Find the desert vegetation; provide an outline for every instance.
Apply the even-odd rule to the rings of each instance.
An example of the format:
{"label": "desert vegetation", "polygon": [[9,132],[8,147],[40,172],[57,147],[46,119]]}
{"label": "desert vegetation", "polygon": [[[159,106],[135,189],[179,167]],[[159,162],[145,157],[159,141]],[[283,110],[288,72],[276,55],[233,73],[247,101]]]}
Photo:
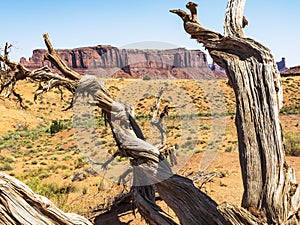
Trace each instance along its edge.
{"label": "desert vegetation", "polygon": [[[72,120],[72,111],[62,112],[61,107],[65,102],[59,99],[55,91],[50,91],[39,100],[37,104],[33,104],[26,111],[22,111],[15,100],[7,101],[2,101],[3,111],[13,113],[13,117],[24,114],[20,120],[8,119],[10,126],[1,126],[0,152],[1,162],[1,171],[17,178],[29,186],[35,192],[46,196],[60,208],[65,211],[78,213],[92,219],[109,205],[108,201],[120,195],[123,188],[110,181],[110,177],[101,177],[93,171],[92,165],[88,163],[78,147]],[[205,173],[212,173],[213,177],[203,184],[200,175],[198,175],[198,165],[208,144],[211,130],[211,120],[209,107],[203,107],[205,95],[201,89],[194,89],[198,81],[190,80],[175,80],[176,85],[182,86],[193,101],[196,98],[195,105],[199,114],[200,127],[197,133],[198,139],[196,146],[191,145],[195,154],[190,164],[183,167],[178,173],[193,179],[195,184],[219,203],[226,201],[238,205],[241,200],[241,195],[236,194],[236,189],[242,190],[241,176],[238,163],[238,144],[236,130],[234,126],[235,109],[234,94],[232,88],[227,84],[227,80],[217,80],[225,99],[227,112],[225,136],[215,159]],[[299,115],[292,112],[287,113],[282,111],[280,117],[285,132],[286,146],[286,155],[299,156],[299,126],[298,128]],[[151,116],[150,109],[155,100],[154,96],[148,96],[137,101],[135,105],[136,115],[148,115],[143,117],[137,116],[137,121],[148,138],[149,134],[149,127]],[[100,137],[90,144],[100,148],[111,149],[112,152],[117,151],[110,130],[104,125],[103,118],[99,116],[98,132]],[[294,108],[299,104],[296,99],[300,98],[296,87],[300,84],[300,78],[293,77],[294,87],[293,92],[285,92],[288,78],[282,78],[285,105]],[[178,143],[181,136],[180,121],[170,115],[166,119],[168,134],[168,141],[174,144]],[[124,79],[111,79],[106,81],[106,87],[112,94],[116,99],[124,87],[136,80]],[[27,91],[21,94],[30,100],[35,89],[34,85],[22,83]],[[297,171],[299,167],[297,158],[287,157]],[[52,114],[38,121],[48,107],[52,109]],[[52,135],[50,131],[54,124],[61,124],[61,128]],[[180,146],[178,153],[183,148],[189,146],[189,139]],[[121,216],[119,220],[126,221],[135,217],[131,216]],[[26,123],[34,118],[34,122],[29,124]],[[291,95],[295,96],[295,100],[291,101]],[[139,215],[135,220],[140,222]],[[162,205],[164,209],[169,210],[166,206]],[[39,109],[45,104],[45,109]],[[300,179],[299,172],[296,178]],[[53,107],[52,102],[57,102]]]}

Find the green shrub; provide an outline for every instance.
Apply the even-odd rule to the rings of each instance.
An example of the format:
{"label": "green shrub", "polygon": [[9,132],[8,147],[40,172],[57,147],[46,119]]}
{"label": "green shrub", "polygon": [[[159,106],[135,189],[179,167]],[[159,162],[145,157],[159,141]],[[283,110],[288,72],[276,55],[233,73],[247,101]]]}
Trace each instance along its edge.
{"label": "green shrub", "polygon": [[65,129],[67,129],[71,127],[71,121],[69,120],[53,120],[48,131],[49,132],[52,134],[58,133],[59,132]]}
{"label": "green shrub", "polygon": [[11,163],[5,162],[4,162],[0,164],[0,171],[10,171],[14,169]]}
{"label": "green shrub", "polygon": [[281,113],[285,115],[296,114],[300,114],[300,106],[296,105],[291,105],[289,106],[283,106],[280,112]]}
{"label": "green shrub", "polygon": [[147,75],[143,77],[143,80],[151,80],[150,76]]}
{"label": "green shrub", "polygon": [[83,168],[83,167],[89,163],[86,162],[86,158],[84,156],[80,156],[82,157],[77,158],[74,163],[75,169]]}
{"label": "green shrub", "polygon": [[42,170],[39,175],[39,179],[41,180],[49,177],[50,175],[47,170]]}
{"label": "green shrub", "polygon": [[50,126],[50,133],[53,134],[57,133],[63,129],[62,125],[61,125],[60,121],[54,120],[53,120],[51,125]]}
{"label": "green shrub", "polygon": [[35,160],[31,162],[31,165],[37,165],[39,163]]}
{"label": "green shrub", "polygon": [[28,186],[36,193],[40,195],[42,195],[48,198],[56,205],[61,209],[66,211],[70,209],[71,208],[69,204],[67,202],[69,194],[69,193],[74,192],[76,191],[76,187],[71,184],[72,183],[62,186],[61,186],[56,183],[45,184],[41,184],[40,179],[41,178],[35,177],[30,179],[27,183]]}
{"label": "green shrub", "polygon": [[7,156],[5,156],[3,160],[4,162],[11,163],[15,162],[17,160],[13,157]]}
{"label": "green shrub", "polygon": [[225,148],[225,152],[233,152],[233,146],[228,146]]}
{"label": "green shrub", "polygon": [[65,161],[71,159],[73,157],[71,155],[67,155],[61,160]]}
{"label": "green shrub", "polygon": [[296,156],[300,156],[300,133],[285,132],[285,150],[287,155]]}
{"label": "green shrub", "polygon": [[72,176],[70,175],[72,175],[70,170],[68,169],[64,171],[64,177],[62,178],[66,179],[70,177]]}

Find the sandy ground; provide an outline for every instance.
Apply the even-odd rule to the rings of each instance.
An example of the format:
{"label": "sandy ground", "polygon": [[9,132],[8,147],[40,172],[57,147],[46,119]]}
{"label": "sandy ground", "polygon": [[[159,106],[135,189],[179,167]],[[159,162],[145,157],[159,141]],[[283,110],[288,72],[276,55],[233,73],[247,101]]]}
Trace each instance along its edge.
{"label": "sandy ground", "polygon": [[[35,88],[29,85],[24,84],[25,89],[20,91],[26,102],[30,107],[26,110],[21,110],[17,103],[13,101],[0,100],[0,110],[1,114],[0,121],[0,135],[4,134],[9,131],[14,131],[20,127],[27,127],[29,129],[34,129],[40,126],[48,126],[53,119],[70,119],[72,116],[72,111],[64,112],[61,109],[69,105],[65,102],[61,102],[60,97],[56,94],[52,92],[45,95],[38,100],[38,104],[33,103],[33,92]],[[219,175],[201,187],[201,190],[210,196],[218,203],[226,202],[236,205],[240,205],[243,189],[240,166],[236,147],[232,148],[231,152],[224,152],[227,144],[237,142],[236,134],[234,126],[234,118],[228,117],[226,123],[226,137],[221,150],[214,155],[213,160],[205,170],[206,174],[214,172]],[[110,224],[114,225],[121,224],[140,225],[145,224],[138,213],[134,217],[128,205],[117,209],[109,215],[98,218],[96,224]],[[93,194],[84,195],[75,193],[70,194],[69,199],[70,204],[75,208],[81,204],[87,204],[86,209],[94,210],[88,205],[91,201],[95,202],[94,207],[99,203],[100,199],[109,198],[119,191],[118,189],[101,191],[95,198]],[[193,179],[199,171],[199,164],[208,159],[200,152],[193,155],[185,166],[178,173]],[[66,149],[76,144],[73,137],[71,131],[64,131],[48,139],[49,144],[55,146],[61,142],[61,148]],[[300,114],[296,115],[281,115],[280,119],[282,123],[283,129],[296,134],[300,132]],[[282,82],[290,88],[285,88],[285,103],[298,104],[299,98],[294,94],[299,92],[291,90],[291,80]],[[75,182],[74,184],[82,189],[88,187],[88,193],[93,192],[99,179],[95,177],[81,182]],[[38,168],[41,164],[33,165],[32,160],[36,160],[35,155],[26,158],[27,162],[17,161],[16,168],[21,172],[25,168]],[[298,183],[300,179],[300,158],[290,156],[285,159],[295,169]],[[229,108],[234,109],[232,91],[226,94]],[[49,181],[54,180],[58,182],[63,179],[58,170],[57,174],[54,174],[48,178]],[[59,163],[69,166],[72,170],[73,163],[70,158],[70,161],[54,162],[58,168]],[[173,216],[172,210],[167,207],[164,203],[159,201],[159,203],[165,211]],[[46,164],[45,169],[53,162],[44,156]],[[56,154],[58,158],[62,158],[66,156],[53,151],[51,154]],[[223,89],[228,89],[224,81],[220,84]],[[149,106],[145,99],[143,105],[146,110]],[[197,147],[200,149],[206,144],[200,142]],[[9,150],[2,150],[1,154],[9,154]],[[38,145],[43,145],[41,139],[39,143],[35,143],[34,148]],[[86,198],[92,199],[85,203]],[[189,87],[190,92],[196,92]],[[297,82],[300,83],[300,79],[297,78]],[[111,85],[117,85],[113,81]],[[185,84],[187,88],[191,84]],[[196,96],[200,93],[192,93]],[[69,96],[65,96],[67,100]],[[194,183],[197,187],[197,182]]]}

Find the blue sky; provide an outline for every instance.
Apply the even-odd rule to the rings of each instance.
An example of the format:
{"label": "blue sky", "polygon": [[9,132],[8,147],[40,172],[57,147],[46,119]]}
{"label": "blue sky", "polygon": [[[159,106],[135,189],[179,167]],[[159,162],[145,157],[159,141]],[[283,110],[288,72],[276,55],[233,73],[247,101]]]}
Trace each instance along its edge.
{"label": "blue sky", "polygon": [[[164,42],[191,49],[199,49],[203,50],[202,46],[195,41],[190,39],[188,34],[184,32],[181,20],[176,16],[168,12],[171,9],[184,8],[188,0],[165,0],[161,1],[155,0],[112,0],[108,1],[98,0],[40,0],[36,1],[30,0],[25,1],[17,0],[4,1],[0,0],[1,22],[0,44],[2,48],[7,40],[14,45],[11,55],[12,60],[17,60],[22,56],[29,57],[35,48],[45,48],[42,37],[42,33],[49,33],[50,37],[55,48],[71,48],[104,44],[108,44],[118,47],[138,42],[151,41]],[[282,57],[286,57],[288,67],[300,65],[299,48],[300,29],[298,24],[300,20],[300,0],[294,0],[287,1],[281,0],[248,0],[245,9],[245,14],[249,22],[245,30],[246,36],[253,38],[271,49],[276,61],[280,61]],[[223,25],[227,0],[204,0],[195,2],[199,3],[198,18],[202,25],[223,34]]]}

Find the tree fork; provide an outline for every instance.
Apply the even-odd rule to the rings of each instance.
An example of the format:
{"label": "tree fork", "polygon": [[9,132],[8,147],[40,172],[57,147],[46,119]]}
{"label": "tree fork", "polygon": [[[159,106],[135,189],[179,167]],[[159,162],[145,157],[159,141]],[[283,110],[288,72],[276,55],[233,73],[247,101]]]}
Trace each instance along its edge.
{"label": "tree fork", "polygon": [[[273,224],[283,224],[289,221],[296,221],[300,205],[300,188],[295,179],[294,170],[285,163],[284,155],[283,136],[279,119],[279,111],[282,106],[282,90],[280,82],[280,75],[278,71],[273,57],[269,49],[257,42],[249,38],[244,37],[243,28],[247,23],[244,16],[244,7],[247,0],[229,0],[228,2],[224,26],[224,35],[219,34],[205,28],[198,23],[191,20],[191,16],[183,10],[171,10],[171,12],[176,14],[181,17],[184,23],[185,31],[190,34],[192,38],[203,44],[208,51],[215,62],[225,69],[229,79],[233,86],[236,98],[236,123],[239,145],[240,162],[242,171],[244,190],[242,206],[257,214],[264,221]],[[188,9],[192,11],[190,6],[194,5],[190,3]]]}

